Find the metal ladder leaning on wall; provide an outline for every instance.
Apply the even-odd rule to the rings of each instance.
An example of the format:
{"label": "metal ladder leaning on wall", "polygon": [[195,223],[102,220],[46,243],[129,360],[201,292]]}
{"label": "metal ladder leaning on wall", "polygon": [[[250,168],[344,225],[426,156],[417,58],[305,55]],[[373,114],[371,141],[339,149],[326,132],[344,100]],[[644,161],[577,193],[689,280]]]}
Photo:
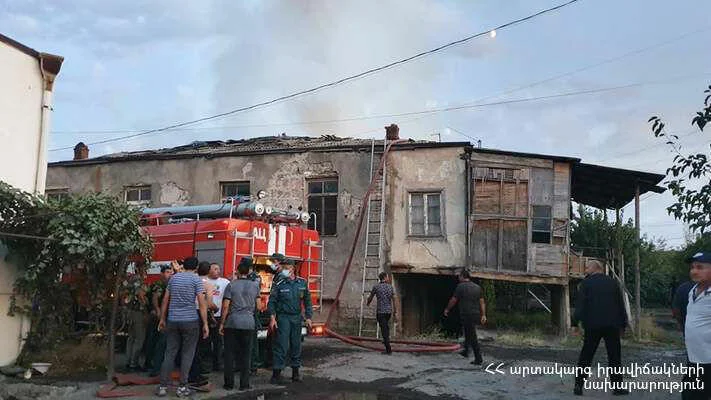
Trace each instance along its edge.
{"label": "metal ladder leaning on wall", "polygon": [[[370,289],[379,281],[378,274],[382,270],[383,234],[385,212],[383,201],[385,194],[386,165],[384,159],[382,173],[377,169],[380,161],[375,154],[375,139],[372,140],[371,151],[370,181],[375,183],[374,187],[368,201],[365,240],[364,258],[362,272],[362,287],[359,322],[358,336],[369,336],[380,337],[374,307],[366,307],[366,300],[370,293]],[[385,150],[387,146],[387,140],[384,140],[382,157],[385,157]]]}

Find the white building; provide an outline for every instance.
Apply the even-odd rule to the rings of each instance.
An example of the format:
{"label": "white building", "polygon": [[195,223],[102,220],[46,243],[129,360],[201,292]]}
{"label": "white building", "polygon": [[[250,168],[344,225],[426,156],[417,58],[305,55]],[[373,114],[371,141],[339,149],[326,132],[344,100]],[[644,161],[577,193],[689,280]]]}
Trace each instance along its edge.
{"label": "white building", "polygon": [[[53,84],[63,61],[62,57],[37,51],[0,34],[0,144],[0,180],[27,192],[44,193],[47,161],[46,157],[52,107],[52,96]],[[0,247],[0,366],[13,363],[21,350],[23,332],[27,330],[28,324],[23,318],[7,316],[14,277],[14,268],[3,261],[7,249]]]}

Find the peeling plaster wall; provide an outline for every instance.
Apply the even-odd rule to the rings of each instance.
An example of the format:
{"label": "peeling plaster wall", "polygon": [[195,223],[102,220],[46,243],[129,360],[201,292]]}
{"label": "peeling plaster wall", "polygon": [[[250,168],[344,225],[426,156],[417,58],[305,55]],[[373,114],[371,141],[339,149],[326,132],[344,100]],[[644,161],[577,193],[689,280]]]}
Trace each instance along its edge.
{"label": "peeling plaster wall", "polygon": [[165,204],[172,206],[183,206],[189,203],[190,199],[190,194],[184,189],[180,187],[174,182],[171,181],[164,184],[160,184],[160,203]]}
{"label": "peeling plaster wall", "polygon": [[[354,152],[342,152],[256,155],[252,156],[135,161],[83,166],[49,166],[46,188],[62,188],[74,192],[106,191],[122,198],[125,186],[150,185],[152,189],[152,206],[167,206],[217,203],[221,200],[220,181],[250,181],[252,194],[263,188],[268,194],[263,203],[279,208],[308,206],[306,179],[329,177],[339,177],[339,204],[336,236],[323,236],[327,261],[324,267],[324,311],[328,310],[329,302],[334,296],[352,244],[356,228],[356,219],[363,196],[369,185],[370,151]],[[362,240],[357,247],[348,279],[343,291],[338,316],[341,323],[357,317],[361,298],[361,280],[363,257]]]}
{"label": "peeling plaster wall", "polygon": [[[440,273],[448,268],[462,267],[466,266],[466,234],[465,227],[466,209],[466,184],[465,161],[460,158],[464,148],[434,148],[430,149],[420,149],[415,152],[405,151],[398,151],[391,153],[388,163],[388,172],[386,220],[387,256],[386,264],[411,267],[411,273]],[[409,205],[409,191],[424,191],[441,192],[443,236],[431,238],[416,238],[408,235]]]}

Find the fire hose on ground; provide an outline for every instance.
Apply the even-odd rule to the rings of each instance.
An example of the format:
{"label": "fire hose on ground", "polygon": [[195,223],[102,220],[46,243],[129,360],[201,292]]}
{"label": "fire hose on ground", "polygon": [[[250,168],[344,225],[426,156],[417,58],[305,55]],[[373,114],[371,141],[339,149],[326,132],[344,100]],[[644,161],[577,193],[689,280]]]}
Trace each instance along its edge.
{"label": "fire hose on ground", "polygon": [[[397,140],[389,143],[382,154],[378,169],[373,176],[370,184],[362,200],[360,210],[358,216],[358,224],[347,262],[342,275],[336,294],[334,301],[329,310],[325,326],[325,333],[330,336],[340,340],[345,343],[372,350],[379,351],[385,350],[382,344],[376,344],[381,341],[375,338],[369,337],[342,335],[329,328],[334,311],[338,307],[339,299],[350,269],[359,239],[369,198],[375,187],[376,181],[375,177],[383,172],[385,160],[392,146],[397,143],[407,141],[405,140]],[[402,340],[391,340],[392,348],[392,352],[413,352],[420,353],[453,352],[461,349],[460,345],[451,343]]]}

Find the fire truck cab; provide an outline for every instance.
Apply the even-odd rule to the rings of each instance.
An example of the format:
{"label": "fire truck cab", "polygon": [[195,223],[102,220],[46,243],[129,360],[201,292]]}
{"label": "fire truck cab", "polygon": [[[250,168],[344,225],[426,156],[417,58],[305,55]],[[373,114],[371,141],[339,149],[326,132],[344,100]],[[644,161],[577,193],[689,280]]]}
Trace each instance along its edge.
{"label": "fire truck cab", "polygon": [[[274,276],[271,272],[271,262],[269,258],[273,253],[280,253],[297,261],[296,270],[297,275],[307,280],[315,313],[322,309],[323,245],[316,230],[307,229],[305,225],[309,220],[309,215],[303,212],[275,210],[247,197],[228,198],[221,204],[181,207],[147,208],[142,210],[142,228],[153,240],[152,262],[147,271],[147,283],[158,279],[161,266],[175,260],[196,256],[199,260],[220,264],[224,278],[231,280],[236,276],[236,267],[242,258],[248,256],[253,258],[256,270],[261,277],[260,300],[261,305],[259,314],[262,327],[257,330],[260,347],[266,347],[263,342],[269,335],[267,328],[269,319],[266,308]],[[309,333],[304,325],[302,329],[302,338]]]}

